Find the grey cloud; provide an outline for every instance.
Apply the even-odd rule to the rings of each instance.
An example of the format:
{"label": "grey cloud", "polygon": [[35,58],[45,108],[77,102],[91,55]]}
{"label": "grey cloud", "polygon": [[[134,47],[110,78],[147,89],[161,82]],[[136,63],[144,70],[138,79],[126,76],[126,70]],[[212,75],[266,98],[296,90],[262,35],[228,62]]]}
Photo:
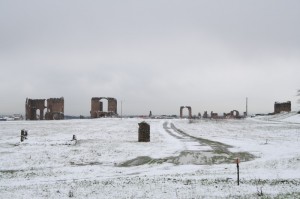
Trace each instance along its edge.
{"label": "grey cloud", "polygon": [[180,105],[192,105],[195,113],[212,110],[223,113],[233,108],[244,110],[244,97],[249,96],[250,106],[253,112],[271,112],[274,100],[289,100],[296,101],[295,93],[300,84],[297,74],[299,74],[300,40],[300,28],[298,24],[300,3],[296,1],[181,1],[72,1],[13,1],[0,1],[0,50],[1,82],[0,91],[5,105],[0,108],[0,112],[23,112],[25,97],[45,98],[65,96],[66,114],[89,114],[90,98],[94,96],[113,96],[123,100],[125,113],[136,114],[147,114],[150,108],[156,114],[177,113]]}

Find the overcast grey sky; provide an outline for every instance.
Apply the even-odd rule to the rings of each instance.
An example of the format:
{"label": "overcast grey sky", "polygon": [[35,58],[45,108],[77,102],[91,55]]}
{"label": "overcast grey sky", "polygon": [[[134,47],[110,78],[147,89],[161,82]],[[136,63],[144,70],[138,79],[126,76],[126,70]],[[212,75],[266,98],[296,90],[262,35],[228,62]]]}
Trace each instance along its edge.
{"label": "overcast grey sky", "polygon": [[149,1],[133,0],[113,0],[107,1],[85,0],[25,0],[0,0],[0,77],[1,81],[0,90],[1,96],[0,113],[24,113],[26,97],[35,98],[65,97],[65,114],[89,115],[91,97],[107,96],[118,98],[118,112],[120,113],[120,101],[123,100],[123,114],[148,114],[151,109],[154,114],[179,114],[179,106],[191,105],[194,114],[207,110],[222,113],[236,109],[241,112],[245,111],[245,98],[249,97],[249,109],[250,113],[272,112],[274,102],[292,100],[292,110],[298,110],[296,93],[300,86],[300,1],[253,0],[246,1],[234,0],[220,1],[208,0],[153,0]]}

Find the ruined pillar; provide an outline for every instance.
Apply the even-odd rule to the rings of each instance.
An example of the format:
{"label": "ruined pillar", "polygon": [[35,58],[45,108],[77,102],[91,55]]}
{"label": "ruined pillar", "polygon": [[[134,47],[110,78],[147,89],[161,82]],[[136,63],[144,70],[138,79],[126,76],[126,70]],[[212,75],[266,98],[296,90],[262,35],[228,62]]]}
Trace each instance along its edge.
{"label": "ruined pillar", "polygon": [[181,106],[180,109],[180,118],[183,118],[183,108],[185,107]]}
{"label": "ruined pillar", "polygon": [[107,98],[108,102],[108,112],[113,113],[115,115],[117,115],[117,100],[114,98]]}
{"label": "ruined pillar", "polygon": [[44,110],[42,109],[40,109],[40,120],[44,120]]}
{"label": "ruined pillar", "polygon": [[137,125],[139,125],[138,136],[138,142],[150,142],[150,126],[149,124],[145,122],[142,122]]}
{"label": "ruined pillar", "polygon": [[206,110],[203,115],[203,118],[208,118],[208,115]]}
{"label": "ruined pillar", "polygon": [[101,101],[99,101],[99,111],[103,112],[103,102]]}
{"label": "ruined pillar", "polygon": [[190,106],[186,106],[187,109],[188,107],[189,115],[189,119],[193,118],[192,117],[192,110]]}
{"label": "ruined pillar", "polygon": [[101,98],[97,97],[93,97],[91,100],[91,108],[90,115],[91,113],[91,118],[97,118],[99,117],[99,113],[100,109],[102,112],[103,108],[103,105],[101,101],[100,102]]}

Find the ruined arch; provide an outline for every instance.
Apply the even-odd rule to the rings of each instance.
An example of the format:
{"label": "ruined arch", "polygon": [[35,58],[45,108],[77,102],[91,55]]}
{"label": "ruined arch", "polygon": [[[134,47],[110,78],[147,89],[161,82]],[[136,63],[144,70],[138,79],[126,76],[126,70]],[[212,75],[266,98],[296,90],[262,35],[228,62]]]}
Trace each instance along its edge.
{"label": "ruined arch", "polygon": [[[27,97],[25,105],[26,116],[26,120],[39,120],[37,119],[43,120],[44,118],[44,109],[46,108],[45,105],[45,99],[28,99]],[[38,119],[37,117],[37,112],[40,115]]]}
{"label": "ruined arch", "polygon": [[236,110],[232,110],[230,113],[231,116],[235,118],[239,117],[239,111]]}
{"label": "ruined arch", "polygon": [[[53,98],[47,99],[47,103],[46,104],[46,99],[32,99],[26,98],[25,107],[26,116],[26,120],[42,120],[46,119],[47,120],[60,119],[64,119],[64,98],[62,97],[60,98]],[[39,118],[36,116],[39,115]]]}
{"label": "ruined arch", "polygon": [[[117,101],[115,98],[107,97],[93,97],[91,100],[91,108],[90,115],[91,113],[91,118],[97,118],[102,117],[113,116],[117,115]],[[108,100],[107,101],[107,111],[104,111],[103,108],[103,102],[100,101],[104,99]]]}
{"label": "ruined arch", "polygon": [[180,118],[183,118],[183,109],[186,108],[187,108],[189,113],[188,116],[190,118],[192,118],[192,110],[190,106],[181,106],[180,109]]}

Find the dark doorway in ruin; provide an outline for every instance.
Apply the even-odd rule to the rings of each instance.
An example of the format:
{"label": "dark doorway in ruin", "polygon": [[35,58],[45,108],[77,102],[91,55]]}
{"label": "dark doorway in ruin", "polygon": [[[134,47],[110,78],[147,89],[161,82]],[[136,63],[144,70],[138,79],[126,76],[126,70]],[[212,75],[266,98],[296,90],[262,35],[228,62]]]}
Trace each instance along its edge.
{"label": "dark doorway in ruin", "polygon": [[35,120],[43,120],[44,119],[44,115],[43,110],[39,109],[36,109],[36,115]]}

